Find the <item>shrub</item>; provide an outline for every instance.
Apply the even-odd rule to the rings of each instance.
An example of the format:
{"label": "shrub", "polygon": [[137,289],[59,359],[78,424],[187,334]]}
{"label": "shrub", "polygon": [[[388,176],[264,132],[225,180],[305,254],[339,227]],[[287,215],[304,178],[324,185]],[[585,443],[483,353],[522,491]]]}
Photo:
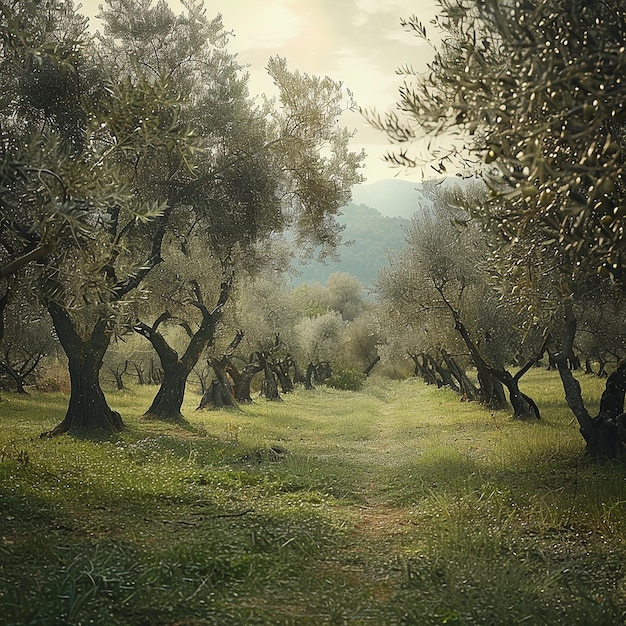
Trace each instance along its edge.
{"label": "shrub", "polygon": [[68,369],[66,363],[59,359],[52,359],[45,362],[43,366],[39,368],[36,380],[33,386],[38,391],[46,393],[54,393],[59,392],[66,393],[70,393],[70,385]]}
{"label": "shrub", "polygon": [[366,375],[361,372],[355,370],[345,369],[338,369],[332,373],[331,377],[327,378],[324,383],[325,385],[336,389],[352,391],[358,391],[362,389],[366,379]]}

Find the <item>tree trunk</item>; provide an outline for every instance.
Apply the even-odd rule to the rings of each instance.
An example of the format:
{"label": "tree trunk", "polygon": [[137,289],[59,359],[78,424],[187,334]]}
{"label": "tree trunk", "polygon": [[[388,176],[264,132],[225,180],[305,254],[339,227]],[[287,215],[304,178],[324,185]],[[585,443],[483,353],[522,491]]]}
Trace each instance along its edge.
{"label": "tree trunk", "polygon": [[445,363],[438,363],[434,357],[430,356],[429,357],[432,366],[436,371],[438,375],[442,382],[442,386],[446,386],[458,393],[460,390],[458,386],[455,382],[451,373],[446,366]]}
{"label": "tree trunk", "polygon": [[257,353],[264,372],[264,379],[262,385],[262,395],[269,401],[281,401],[282,399],[280,396],[273,370],[269,361],[264,353]]}
{"label": "tree trunk", "polygon": [[417,378],[421,376],[420,364],[418,359],[418,355],[408,352],[407,353],[409,357],[413,361],[414,365],[413,373],[413,377]]}
{"label": "tree trunk", "polygon": [[504,370],[502,379],[502,383],[506,386],[509,393],[509,399],[514,410],[513,418],[518,419],[534,418],[539,419],[541,418],[540,412],[535,402],[528,396],[520,391],[518,381],[519,380],[508,372]]}
{"label": "tree trunk", "polygon": [[160,359],[163,376],[160,387],[150,407],[141,418],[148,419],[155,419],[172,422],[184,421],[181,411],[187,378],[193,366],[191,368],[180,360],[177,352],[171,348],[161,333],[157,330],[159,325],[166,317],[160,316],[152,327],[140,322],[134,326],[134,330],[149,340]]}
{"label": "tree trunk", "polygon": [[481,364],[477,366],[477,377],[479,382],[481,402],[493,410],[501,410],[506,409],[507,403],[502,383],[493,373],[489,367],[485,367]]}
{"label": "tree trunk", "polygon": [[122,374],[121,374],[115,371],[114,376],[116,383],[116,390],[121,391],[126,389],[125,384],[124,385]]}
{"label": "tree trunk", "polygon": [[141,385],[145,385],[146,383],[145,377],[144,374],[143,363],[140,364],[134,361],[130,361],[131,364],[135,370],[138,380],[138,384]]}
{"label": "tree trunk", "polygon": [[55,302],[49,302],[48,307],[58,338],[68,358],[70,379],[70,396],[68,408],[64,420],[52,430],[41,435],[51,437],[65,433],[78,434],[78,435],[100,431],[108,434],[120,431],[124,427],[120,414],[109,407],[99,382],[99,375],[103,359],[110,340],[110,334],[107,328],[107,322],[103,320],[97,322],[88,340],[83,340],[77,332],[67,311]]}
{"label": "tree trunk", "polygon": [[115,367],[108,367],[115,381],[116,386],[116,390],[121,391],[126,389],[123,379],[123,375],[127,373],[129,361],[126,361],[123,367],[119,365]]}
{"label": "tree trunk", "polygon": [[5,330],[4,313],[8,305],[9,299],[8,295],[8,291],[0,297],[0,342],[3,339]]}
{"label": "tree trunk", "polygon": [[228,381],[227,374],[224,367],[223,359],[209,359],[209,363],[213,370],[215,377],[208,387],[201,400],[198,409],[203,409],[209,407],[217,408],[230,407],[237,407],[234,397],[233,390]]}
{"label": "tree trunk", "polygon": [[371,372],[376,365],[380,362],[381,358],[378,354],[367,366],[363,371],[363,373],[367,378]]}
{"label": "tree trunk", "polygon": [[22,395],[28,395],[24,387],[26,376],[23,375],[8,363],[8,361],[0,361],[0,366],[9,376],[13,381],[15,385],[16,389],[16,393]]}
{"label": "tree trunk", "polygon": [[200,386],[200,393],[202,397],[206,392],[209,384],[208,379],[208,368],[204,367],[199,372],[198,368],[194,368],[192,371],[195,375],[197,379]]}
{"label": "tree trunk", "polygon": [[566,328],[560,353],[555,358],[565,393],[567,403],[577,420],[581,434],[586,443],[587,454],[596,459],[613,459],[624,456],[626,450],[624,438],[626,423],[626,413],[624,413],[624,404],[626,393],[626,360],[621,362],[615,372],[608,377],[601,399],[598,415],[593,419],[585,406],[579,382],[575,378],[570,367],[571,353],[576,332],[577,322],[571,304],[567,303],[565,310]]}
{"label": "tree trunk", "polygon": [[[252,379],[256,373],[260,372],[262,368],[259,364],[254,362],[246,365],[241,373],[234,364],[231,357],[245,335],[242,330],[237,330],[235,336],[219,360],[209,358],[209,364],[214,370],[216,380],[207,391],[210,395],[205,398],[205,393],[198,408],[199,409],[221,403],[221,406],[237,406],[237,402],[252,403],[250,387]],[[227,380],[227,375],[232,383],[232,390]]]}
{"label": "tree trunk", "polygon": [[318,384],[323,384],[326,380],[332,376],[332,369],[329,362],[324,361],[319,363],[315,368],[315,379]]}
{"label": "tree trunk", "polygon": [[307,367],[304,386],[308,390],[313,390],[314,388],[313,382],[312,382],[315,375],[315,368],[314,363],[310,362]]}
{"label": "tree trunk", "polygon": [[538,357],[529,361],[514,377],[506,370],[490,366],[483,358],[462,321],[460,315],[445,298],[443,292],[439,290],[442,297],[452,314],[455,322],[455,327],[469,350],[477,370],[478,379],[480,384],[482,402],[492,409],[497,410],[504,409],[507,405],[503,385],[507,386],[514,411],[514,418],[524,418],[529,417],[540,418],[539,411],[535,402],[519,390],[519,381],[523,374],[528,371],[534,362],[540,359],[545,351],[548,338],[545,338]]}
{"label": "tree trunk", "polygon": [[[8,291],[0,297],[0,343],[4,336],[5,329],[4,316],[4,312],[8,304]],[[1,401],[1,396],[0,399]]]}
{"label": "tree trunk", "polygon": [[286,367],[284,362],[280,362],[272,366],[272,369],[279,381],[281,386],[281,389],[284,394],[291,393],[294,389],[292,381],[289,375]]}
{"label": "tree trunk", "polygon": [[163,369],[163,380],[155,397],[150,407],[142,417],[145,419],[154,419],[171,422],[180,422],[185,420],[181,412],[189,370],[177,360],[174,362],[162,363]]}
{"label": "tree trunk", "polygon": [[252,381],[256,375],[264,369],[259,362],[254,362],[245,366],[240,373],[240,378],[235,387],[235,399],[239,402],[248,403],[252,403],[251,392],[251,385]]}
{"label": "tree trunk", "polygon": [[[422,352],[419,356],[416,356],[414,360],[420,372],[421,376],[426,383],[431,385],[435,385],[440,388],[439,382],[435,373],[431,366],[430,360],[428,355]],[[421,363],[419,360],[421,357]]]}
{"label": "tree trunk", "polygon": [[291,358],[291,364],[293,368],[294,372],[293,377],[293,382],[296,384],[300,384],[306,386],[306,378],[300,369],[297,360]]}
{"label": "tree trunk", "polygon": [[451,373],[458,382],[459,390],[463,398],[469,401],[476,401],[479,396],[479,391],[466,374],[463,368],[459,366],[454,358],[443,348],[441,352],[443,359]]}
{"label": "tree trunk", "polygon": [[151,358],[148,375],[148,380],[149,384],[159,385],[163,382],[163,378],[164,374],[162,367],[155,366],[155,360]]}
{"label": "tree trunk", "polygon": [[213,311],[209,311],[203,304],[199,286],[195,285],[194,290],[197,300],[192,304],[202,313],[202,321],[198,329],[191,337],[185,353],[180,358],[177,352],[167,344],[166,340],[157,329],[160,323],[169,318],[169,314],[165,313],[160,316],[151,327],[140,322],[134,326],[135,331],[148,339],[151,343],[159,356],[163,370],[163,381],[150,407],[142,418],[169,421],[184,421],[181,411],[188,376],[197,363],[205,347],[213,341],[217,323],[221,318],[223,308],[227,301],[232,283],[232,278],[222,283],[218,302]]}

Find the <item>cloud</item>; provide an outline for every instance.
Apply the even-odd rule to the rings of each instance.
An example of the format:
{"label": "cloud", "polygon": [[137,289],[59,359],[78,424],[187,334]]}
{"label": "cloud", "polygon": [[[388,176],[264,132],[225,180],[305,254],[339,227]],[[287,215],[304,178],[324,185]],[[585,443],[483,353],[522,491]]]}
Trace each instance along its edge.
{"label": "cloud", "polygon": [[[267,4],[252,0],[238,0],[228,4],[221,12],[223,16],[225,27],[234,30],[236,39],[237,49],[242,52],[254,50],[275,50],[283,47],[296,40],[305,29],[306,25],[303,15],[292,8],[295,3],[289,0],[285,1],[276,0]],[[240,16],[245,13],[245,19]]]}

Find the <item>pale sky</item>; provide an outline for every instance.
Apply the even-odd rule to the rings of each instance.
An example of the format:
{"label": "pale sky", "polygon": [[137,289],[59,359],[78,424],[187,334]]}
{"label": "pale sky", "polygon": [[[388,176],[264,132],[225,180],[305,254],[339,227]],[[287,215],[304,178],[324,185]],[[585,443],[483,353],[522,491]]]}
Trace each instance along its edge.
{"label": "pale sky", "polygon": [[[237,55],[239,62],[247,67],[251,77],[250,94],[266,93],[272,95],[272,84],[264,69],[270,57],[278,55],[286,57],[289,69],[316,75],[326,75],[341,82],[352,91],[358,105],[368,109],[374,107],[381,113],[394,107],[401,79],[396,73],[397,67],[410,65],[417,70],[423,70],[433,54],[428,45],[413,35],[404,32],[399,20],[416,14],[427,27],[436,10],[436,0],[205,0],[208,17],[222,14],[225,30],[234,32],[226,48]],[[364,149],[368,153],[363,171],[369,183],[388,178],[419,181],[422,177],[422,171],[406,171],[390,167],[382,159],[389,146],[385,135],[369,127],[359,114],[347,114],[342,121],[345,125],[358,131],[353,143],[354,150]],[[82,13],[93,19],[102,0],[82,0]],[[177,0],[168,0],[174,11],[181,10]]]}

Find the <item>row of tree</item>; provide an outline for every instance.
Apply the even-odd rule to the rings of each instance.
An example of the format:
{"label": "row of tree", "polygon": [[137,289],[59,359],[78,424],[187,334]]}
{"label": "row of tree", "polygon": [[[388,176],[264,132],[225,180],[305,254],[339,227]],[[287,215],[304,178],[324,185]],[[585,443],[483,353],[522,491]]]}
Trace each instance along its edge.
{"label": "row of tree", "polygon": [[[344,108],[353,106],[339,82],[289,71],[284,59],[272,58],[267,67],[279,94],[276,101],[249,96],[246,74],[226,48],[228,37],[220,18],[209,19],[200,1],[184,1],[185,11],[177,16],[163,2],[108,0],[101,10],[104,32],[91,37],[86,21],[69,2],[10,0],[1,5],[0,66],[4,95],[0,104],[0,281],[0,319],[25,290],[29,307],[36,301],[45,308],[68,361],[71,389],[66,417],[50,434],[88,430],[118,431],[123,425],[120,415],[109,407],[98,379],[111,339],[135,331],[148,340],[160,358],[161,386],[146,416],[178,420],[188,376],[214,338],[230,301],[248,278],[266,267],[285,266],[283,236],[288,231],[301,253],[332,254],[341,236],[334,216],[349,199],[351,186],[360,180],[361,155],[349,151],[350,133],[337,122]],[[187,339],[178,351],[162,330],[172,322],[186,331]]]}
{"label": "row of tree", "polygon": [[[626,86],[623,81],[626,4],[623,0],[596,2],[548,0],[482,1],[439,0],[440,13],[435,23],[436,39],[416,16],[404,21],[404,27],[432,45],[434,57],[426,74],[416,75],[407,67],[395,114],[367,114],[370,121],[400,146],[386,157],[391,163],[409,167],[430,163],[441,175],[452,167],[486,182],[486,189],[469,198],[440,198],[440,212],[427,223],[413,226],[409,234],[410,251],[397,259],[385,279],[385,288],[405,320],[421,311],[430,322],[421,329],[432,339],[423,341],[437,351],[441,314],[448,315],[483,378],[482,393],[491,395],[487,374],[508,387],[517,414],[537,413],[534,406],[519,391],[520,374],[512,375],[502,365],[517,360],[520,347],[536,336],[529,353],[535,359],[546,347],[561,375],[567,402],[577,418],[590,455],[613,457],[624,453],[626,372],[624,353],[625,234]],[[618,358],[596,416],[588,411],[571,368],[575,345],[585,345],[587,356],[596,358],[601,366],[610,358]],[[525,342],[510,341],[511,350],[490,354],[495,328],[506,335],[513,328],[523,329]]]}
{"label": "row of tree", "polygon": [[[269,399],[280,399],[280,393],[289,393],[298,382],[308,389],[323,381],[344,388],[360,385],[379,361],[376,310],[372,302],[366,299],[363,287],[353,276],[340,273],[331,275],[325,287],[318,283],[303,284],[292,290],[272,272],[250,278],[235,290],[211,344],[207,346],[190,375],[196,388],[203,396],[201,406],[225,406],[252,400],[252,387],[257,392],[262,385],[263,395]],[[30,385],[43,390],[65,388],[68,382],[61,371],[60,381],[52,377],[58,373],[61,349],[54,337],[54,328],[44,310],[27,301],[23,293],[16,294],[6,312],[7,324],[0,357],[0,385],[23,394]],[[193,319],[183,317],[186,309],[182,307],[175,315],[169,313],[151,327],[139,323],[136,328],[114,336],[104,356],[100,379],[121,391],[130,384],[145,385],[163,385],[165,359],[160,358],[158,350],[167,346],[178,353],[184,351],[194,334]],[[160,339],[145,340],[145,334],[160,334]]]}
{"label": "row of tree", "polygon": [[[505,387],[516,417],[539,418],[541,408],[519,388],[523,374],[544,355],[560,373],[566,397],[592,455],[613,457],[623,453],[626,381],[624,311],[624,91],[621,75],[626,19],[624,0],[587,3],[440,0],[439,39],[428,74],[417,77],[408,71],[397,114],[368,118],[401,146],[388,160],[405,166],[421,164],[410,148],[424,135],[431,141],[429,157],[440,174],[452,166],[485,183],[454,189],[432,184],[428,193],[433,207],[417,214],[406,234],[407,250],[394,256],[377,281],[377,310],[363,303],[357,283],[341,276],[326,286],[304,286],[289,295],[274,280],[288,265],[287,231],[300,252],[332,256],[341,235],[334,217],[348,199],[362,156],[348,150],[349,133],[336,123],[343,108],[351,105],[337,82],[289,72],[283,59],[272,59],[267,67],[280,93],[276,102],[249,98],[246,76],[226,49],[227,37],[219,18],[208,20],[200,3],[185,2],[186,12],[176,16],[163,4],[109,0],[103,10],[104,34],[88,38],[84,21],[68,3],[11,1],[2,6],[0,71],[7,88],[2,104],[2,229],[0,233],[1,319],[17,330],[35,299],[45,308],[68,360],[71,388],[68,415],[53,432],[122,428],[121,417],[109,408],[98,381],[102,366],[121,377],[127,367],[161,385],[147,416],[178,420],[188,376],[199,372],[206,403],[223,403],[250,398],[250,377],[265,372],[264,393],[273,398],[297,379],[306,385],[328,374],[323,363],[337,359],[340,345],[350,345],[362,355],[343,359],[367,372],[380,356],[389,361],[408,354],[421,376],[499,409],[505,405]],[[613,362],[598,415],[589,414],[571,368],[580,357],[601,373]],[[151,346],[149,366],[118,347],[133,334]],[[28,374],[40,353],[31,350],[30,358],[10,365],[15,381]],[[416,17],[404,26],[429,42],[429,32]],[[124,362],[112,364],[113,338]],[[302,346],[322,344],[326,339],[325,355]],[[199,362],[211,369],[213,382],[200,373]],[[477,370],[477,383],[464,373],[469,365]],[[345,332],[361,339],[345,343]]]}

